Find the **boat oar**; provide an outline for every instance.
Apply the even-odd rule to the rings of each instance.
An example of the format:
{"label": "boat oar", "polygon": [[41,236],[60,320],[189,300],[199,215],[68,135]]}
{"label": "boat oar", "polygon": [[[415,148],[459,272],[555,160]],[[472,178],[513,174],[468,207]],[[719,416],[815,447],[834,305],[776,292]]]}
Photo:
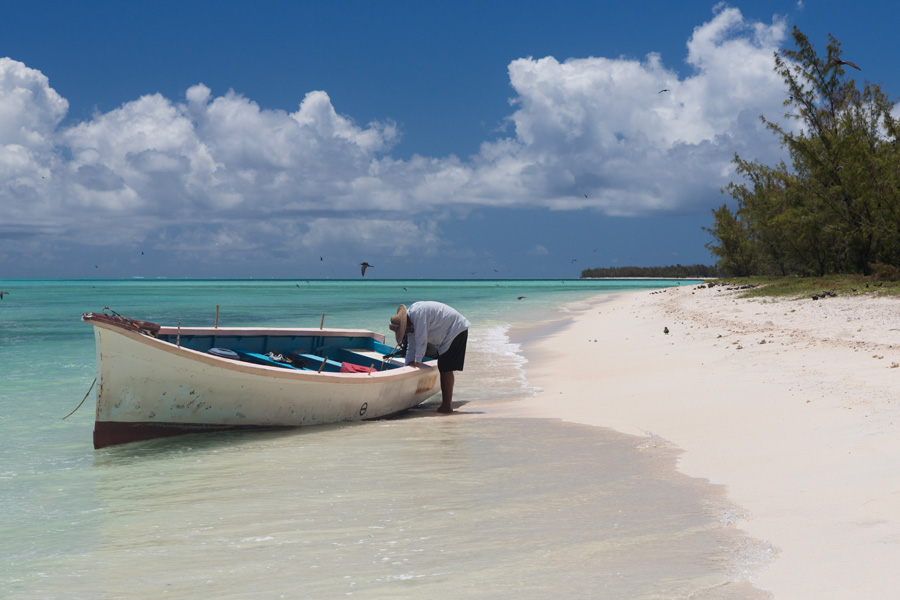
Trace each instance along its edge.
{"label": "boat oar", "polygon": [[317,373],[321,373],[321,372],[323,369],[328,360],[328,359],[327,355],[322,362],[317,372]]}

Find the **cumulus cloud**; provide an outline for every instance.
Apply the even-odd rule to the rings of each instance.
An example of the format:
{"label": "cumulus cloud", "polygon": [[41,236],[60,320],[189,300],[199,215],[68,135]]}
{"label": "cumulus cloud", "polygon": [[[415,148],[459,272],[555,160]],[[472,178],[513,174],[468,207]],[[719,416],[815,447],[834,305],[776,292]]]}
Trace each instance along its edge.
{"label": "cumulus cloud", "polygon": [[515,126],[516,138],[485,145],[481,155],[487,162],[476,175],[483,180],[485,189],[498,182],[503,189],[515,189],[527,202],[559,209],[594,208],[612,215],[634,215],[692,210],[707,205],[729,176],[734,152],[768,158],[778,153],[777,141],[758,122],[760,113],[771,117],[782,112],[783,84],[773,70],[773,55],[786,34],[784,22],[776,20],[770,25],[747,23],[737,9],[722,7],[711,21],[695,29],[688,43],[687,62],[694,71],[682,79],[673,70],[665,68],[659,54],[649,53],[644,60],[598,58],[572,59],[561,63],[552,57],[515,60],[509,68],[511,82],[518,95],[514,100],[517,110],[510,118]]}
{"label": "cumulus cloud", "polygon": [[[43,74],[13,59],[0,59],[0,197],[1,240],[12,230],[25,237],[58,236],[84,244],[110,244],[151,238],[172,240],[176,232],[194,231],[194,242],[174,244],[184,252],[227,246],[245,251],[277,236],[305,249],[336,241],[363,245],[388,244],[396,254],[417,251],[399,240],[425,240],[431,248],[442,244],[439,222],[480,206],[544,207],[559,210],[594,210],[610,215],[644,215],[705,210],[721,200],[719,190],[729,179],[734,152],[766,160],[778,154],[776,139],[762,128],[757,117],[781,114],[784,87],[772,70],[774,53],[785,36],[785,24],[777,19],[768,24],[747,21],[737,9],[722,6],[688,38],[684,58],[691,72],[683,77],[653,51],[641,60],[595,57],[559,61],[552,57],[517,59],[508,68],[512,88],[511,136],[483,142],[479,153],[469,159],[415,156],[403,161],[389,155],[400,139],[397,125],[389,120],[360,124],[337,112],[325,90],[309,92],[294,112],[265,109],[233,90],[217,97],[202,83],[188,89],[183,99],[173,100],[158,94],[148,95],[69,127],[60,126],[68,107]],[[102,223],[106,234],[95,234]]]}
{"label": "cumulus cloud", "polygon": [[0,58],[0,139],[5,147],[18,146],[28,149],[45,147],[50,143],[53,132],[68,110],[68,103],[49,87],[48,79],[38,71],[28,68],[22,63],[6,58]]}

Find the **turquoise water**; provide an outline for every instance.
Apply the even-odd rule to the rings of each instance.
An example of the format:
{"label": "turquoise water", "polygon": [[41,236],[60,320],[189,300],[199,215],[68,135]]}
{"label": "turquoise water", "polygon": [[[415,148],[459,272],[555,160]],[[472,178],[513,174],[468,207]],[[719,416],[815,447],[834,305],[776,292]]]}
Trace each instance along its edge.
{"label": "turquoise water", "polygon": [[[603,430],[538,420],[480,417],[478,408],[534,394],[525,377],[525,359],[505,335],[509,327],[563,318],[602,294],[678,284],[669,281],[177,280],[0,280],[0,289],[10,292],[0,303],[0,485],[0,597],[33,598],[317,598],[351,595],[367,598],[470,597],[761,598],[743,579],[755,560],[745,538],[725,525],[730,510],[722,489],[677,474],[672,452],[639,450],[642,441]],[[62,420],[84,398],[95,375],[93,334],[79,315],[108,307],[128,317],[170,325],[212,325],[229,326],[320,326],[360,327],[384,333],[397,305],[428,299],[448,303],[472,322],[465,372],[458,374],[454,398],[463,407],[455,417],[436,417],[427,405],[398,420],[293,431],[187,436],[92,450],[93,391],[79,411]]]}

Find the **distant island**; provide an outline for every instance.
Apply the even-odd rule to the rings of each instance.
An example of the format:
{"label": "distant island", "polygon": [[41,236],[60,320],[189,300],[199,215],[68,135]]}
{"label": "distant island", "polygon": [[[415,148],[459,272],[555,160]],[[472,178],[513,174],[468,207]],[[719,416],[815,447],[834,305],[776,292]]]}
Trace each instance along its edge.
{"label": "distant island", "polygon": [[716,266],[702,265],[678,265],[668,266],[644,267],[631,266],[584,269],[581,273],[581,278],[635,278],[702,279],[721,277],[723,272]]}

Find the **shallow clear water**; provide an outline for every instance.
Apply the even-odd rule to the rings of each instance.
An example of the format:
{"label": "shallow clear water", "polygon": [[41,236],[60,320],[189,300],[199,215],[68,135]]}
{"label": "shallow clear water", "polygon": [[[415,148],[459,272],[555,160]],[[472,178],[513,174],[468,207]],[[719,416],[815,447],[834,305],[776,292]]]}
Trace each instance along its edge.
{"label": "shallow clear water", "polygon": [[[508,326],[559,318],[587,298],[626,287],[658,287],[669,282],[610,282],[240,281],[0,281],[9,294],[0,306],[0,511],[0,598],[317,598],[350,595],[363,598],[558,597],[623,598],[764,598],[745,579],[765,559],[766,548],[727,525],[734,513],[721,488],[677,473],[673,449],[648,447],[644,440],[601,429],[535,419],[498,419],[479,414],[479,408],[533,394],[523,375],[524,360],[505,335]],[[92,450],[93,394],[69,419],[61,420],[83,399],[95,375],[92,328],[79,322],[80,313],[110,307],[127,316],[169,324],[212,324],[219,303],[219,325],[318,326],[324,311],[327,326],[368,328],[383,332],[398,303],[434,298],[457,307],[472,323],[466,370],[457,376],[455,399],[464,404],[464,414],[443,418],[426,405],[397,420],[290,431],[193,435]]]}

